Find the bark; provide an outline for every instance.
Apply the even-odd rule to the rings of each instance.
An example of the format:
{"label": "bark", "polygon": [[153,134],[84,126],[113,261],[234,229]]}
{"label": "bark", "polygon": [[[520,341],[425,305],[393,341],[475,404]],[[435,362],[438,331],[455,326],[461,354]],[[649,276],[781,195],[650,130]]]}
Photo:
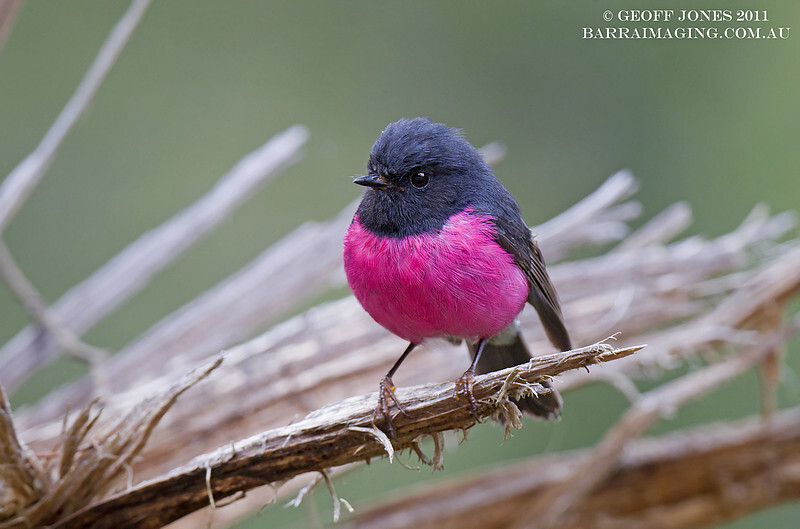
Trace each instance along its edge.
{"label": "bark", "polygon": [[[393,442],[372,423],[377,394],[355,397],[320,409],[302,421],[226,446],[200,457],[160,478],[144,483],[82,509],[54,524],[54,528],[84,527],[103,528],[157,528],[200,508],[232,495],[263,485],[281,482],[300,474],[367,460],[388,453],[391,458],[396,450],[418,447],[419,438],[455,429],[468,429],[476,423],[463,395],[458,399],[453,383],[408,388],[397,393],[409,415],[396,413],[393,420],[398,436]],[[581,349],[534,359],[529,364],[477,377],[473,392],[478,402],[477,415],[480,419],[501,415],[508,424],[520,425],[520,412],[508,400],[509,394],[518,396],[547,390],[536,382],[562,372],[624,357],[638,351],[639,347],[614,350],[603,343]],[[7,527],[25,527],[23,523]]]}

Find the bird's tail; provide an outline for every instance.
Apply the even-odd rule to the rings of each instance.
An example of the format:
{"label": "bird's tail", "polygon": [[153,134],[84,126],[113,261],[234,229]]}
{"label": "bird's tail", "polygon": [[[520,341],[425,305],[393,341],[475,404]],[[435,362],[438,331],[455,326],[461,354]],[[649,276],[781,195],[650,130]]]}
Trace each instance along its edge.
{"label": "bird's tail", "polygon": [[[487,340],[480,358],[476,367],[476,374],[483,374],[511,367],[527,362],[532,357],[523,341],[517,323],[513,323],[499,334]],[[516,402],[521,411],[540,418],[551,419],[561,417],[562,399],[559,393],[545,380],[542,385],[551,390],[547,393],[537,396],[528,396]],[[467,343],[472,358],[474,358],[477,344]]]}

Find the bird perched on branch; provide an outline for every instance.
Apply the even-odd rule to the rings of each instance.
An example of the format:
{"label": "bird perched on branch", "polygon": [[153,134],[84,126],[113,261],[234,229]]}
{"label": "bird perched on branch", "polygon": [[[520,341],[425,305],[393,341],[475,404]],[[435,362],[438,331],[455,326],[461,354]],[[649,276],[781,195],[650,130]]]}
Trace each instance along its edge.
{"label": "bird perched on branch", "polygon": [[[364,309],[381,325],[410,344],[380,383],[376,418],[382,414],[390,434],[396,436],[388,404],[404,409],[394,393],[392,378],[402,362],[419,343],[430,337],[453,337],[467,340],[473,363],[457,381],[456,391],[465,395],[474,414],[477,406],[472,390],[474,376],[527,362],[531,356],[520,335],[516,320],[526,301],[534,307],[551,342],[561,351],[572,349],[556,293],[548,276],[541,253],[522,217],[517,203],[476,150],[457,130],[424,118],[398,120],[388,125],[373,145],[367,166],[368,174],[355,178],[354,183],[368,187],[344,238],[344,265],[349,284]],[[560,414],[561,398],[553,388],[548,393],[524,398],[517,403],[521,410],[547,419]]]}

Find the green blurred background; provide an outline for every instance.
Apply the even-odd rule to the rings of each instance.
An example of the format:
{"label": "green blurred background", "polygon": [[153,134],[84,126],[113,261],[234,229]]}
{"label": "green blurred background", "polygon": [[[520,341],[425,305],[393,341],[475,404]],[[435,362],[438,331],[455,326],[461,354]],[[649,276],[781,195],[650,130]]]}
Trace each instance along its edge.
{"label": "green blurred background", "polygon": [[[291,2],[164,0],[154,2],[86,115],[69,136],[51,169],[4,236],[21,266],[47,298],[53,301],[141,234],[199,198],[239,158],[291,124],[306,124],[312,133],[303,161],[283,174],[127,304],[86,335],[88,342],[114,349],[124,345],[155,322],[239,268],[288,231],[306,220],[329,218],[360,193],[348,180],[363,171],[370,146],[385,124],[400,117],[426,116],[463,128],[474,145],[501,140],[509,150],[496,171],[518,200],[529,224],[545,221],[597,187],[611,172],[628,167],[639,177],[646,218],[679,199],[690,202],[696,218],[690,232],[716,236],[735,227],[756,203],[765,202],[776,211],[800,207],[800,26],[800,4],[795,0],[702,2],[697,9],[766,9],[770,22],[749,27],[792,27],[787,40],[583,40],[583,26],[605,27],[602,12],[644,6],[630,1],[544,0],[537,2]],[[6,175],[34,148],[66,102],[128,2],[116,0],[56,2],[28,0],[0,57],[0,176]],[[625,407],[624,400],[607,387],[591,387],[568,394],[565,420],[556,425],[530,424],[505,444],[500,429],[486,424],[473,430],[469,442],[448,447],[445,471],[431,477],[381,462],[341,478],[337,491],[358,508],[394,488],[432,479],[447,479],[467,470],[542,452],[592,445]],[[753,376],[686,408],[656,431],[757,413]],[[55,383],[81,375],[82,366],[63,359],[12,397],[16,406],[36,399]],[[241,527],[304,527],[315,514],[273,506]],[[0,343],[10,339],[28,320],[6,289],[0,285]],[[796,528],[800,508],[789,506],[762,513],[728,526]],[[782,405],[797,404],[800,384],[790,368],[780,395]],[[309,503],[324,521],[330,520],[330,501],[325,490]],[[797,343],[788,362],[797,369]],[[667,2],[649,8],[678,8]]]}

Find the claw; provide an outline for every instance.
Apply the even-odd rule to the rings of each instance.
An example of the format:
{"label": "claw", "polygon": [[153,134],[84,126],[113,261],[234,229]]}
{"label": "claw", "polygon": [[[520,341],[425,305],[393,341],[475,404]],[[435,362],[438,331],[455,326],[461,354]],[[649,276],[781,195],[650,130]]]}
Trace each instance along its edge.
{"label": "claw", "polygon": [[395,387],[390,376],[386,375],[381,381],[379,385],[378,400],[378,404],[375,409],[373,415],[373,424],[381,415],[387,426],[388,434],[392,440],[397,440],[396,432],[392,422],[392,417],[389,408],[389,402],[390,400],[402,414],[408,416],[408,414],[402,405],[394,392]]}
{"label": "claw", "polygon": [[463,393],[466,397],[469,404],[470,411],[478,423],[482,422],[478,413],[478,404],[473,392],[474,376],[474,372],[470,369],[455,381],[455,396],[458,401],[459,397],[459,393]]}

